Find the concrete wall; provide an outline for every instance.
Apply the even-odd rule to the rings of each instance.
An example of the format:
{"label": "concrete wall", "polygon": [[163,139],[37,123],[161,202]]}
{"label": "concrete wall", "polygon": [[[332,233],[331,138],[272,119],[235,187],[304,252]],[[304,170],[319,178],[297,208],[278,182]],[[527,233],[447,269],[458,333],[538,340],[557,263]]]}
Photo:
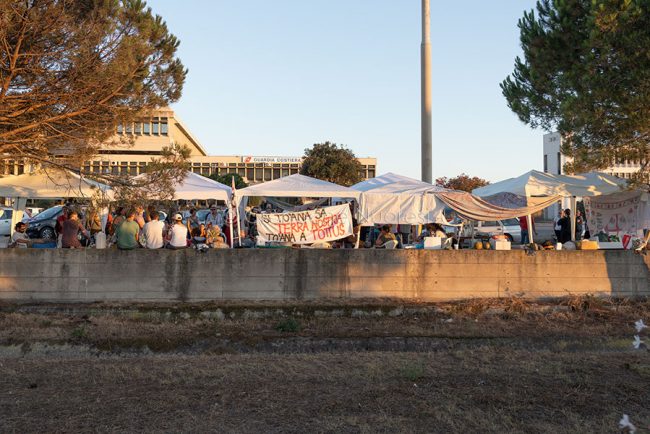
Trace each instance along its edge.
{"label": "concrete wall", "polygon": [[522,251],[325,250],[274,249],[246,250],[218,250],[201,253],[195,251],[143,250],[123,252],[114,250],[2,249],[0,253],[0,300],[15,301],[86,302],[105,300],[170,301],[176,300],[191,301],[222,299],[303,299],[323,297],[395,297],[428,300],[446,300],[463,298],[524,296],[528,298],[565,296],[571,294],[595,294],[621,297],[650,296],[650,258],[623,251],[578,251],[540,252],[530,256]]}

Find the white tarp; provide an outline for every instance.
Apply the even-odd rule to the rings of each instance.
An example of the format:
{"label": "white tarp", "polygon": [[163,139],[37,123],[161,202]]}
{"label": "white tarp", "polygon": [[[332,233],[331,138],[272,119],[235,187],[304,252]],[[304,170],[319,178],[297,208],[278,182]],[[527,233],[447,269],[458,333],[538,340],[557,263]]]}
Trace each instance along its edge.
{"label": "white tarp", "polygon": [[[229,186],[223,184],[198,174],[188,171],[183,181],[174,185],[175,194],[172,200],[206,200],[213,199],[227,202],[230,198],[232,190]],[[137,175],[136,179],[146,179],[147,174]]]}
{"label": "white tarp", "polygon": [[446,191],[446,189],[424,182],[392,173],[388,173],[362,182],[350,187],[362,193],[359,199],[359,224],[366,226],[383,223],[400,224],[422,224],[435,222],[447,224],[444,213],[445,204],[433,195],[438,192]]}
{"label": "white tarp", "polygon": [[584,202],[586,213],[587,223],[591,234],[594,235],[601,231],[611,234],[615,234],[622,238],[622,235],[627,234],[643,237],[643,228],[650,227],[648,201],[648,193],[641,191],[628,191],[609,195],[596,197],[585,197]]}
{"label": "white tarp", "polygon": [[607,174],[596,172],[574,175],[556,175],[533,170],[515,178],[508,179],[473,190],[472,193],[477,196],[484,197],[492,196],[502,193],[511,193],[521,196],[543,196],[584,197],[605,195],[621,191],[625,188],[627,181]]}
{"label": "white tarp", "polygon": [[309,244],[332,241],[347,237],[353,233],[353,225],[350,210],[347,204],[321,208],[313,210],[297,212],[262,214],[257,214],[258,241],[285,242],[295,244]]}
{"label": "white tarp", "polygon": [[288,176],[279,178],[275,180],[247,187],[243,189],[237,190],[238,201],[245,197],[309,197],[352,198],[357,199],[360,193],[355,190],[329,182],[298,174]]}
{"label": "white tarp", "polygon": [[15,176],[8,176],[0,179],[0,197],[53,199],[62,198],[91,198],[103,195],[110,200],[112,197],[112,192],[109,186],[80,176],[72,172],[58,169],[49,169],[46,171],[42,170],[32,173]]}

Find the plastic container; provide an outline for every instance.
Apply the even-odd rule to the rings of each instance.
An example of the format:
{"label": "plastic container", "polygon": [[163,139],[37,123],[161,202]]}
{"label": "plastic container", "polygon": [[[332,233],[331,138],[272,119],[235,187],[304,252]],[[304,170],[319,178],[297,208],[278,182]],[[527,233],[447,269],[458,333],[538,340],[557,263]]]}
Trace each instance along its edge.
{"label": "plastic container", "polygon": [[95,234],[95,248],[98,249],[105,249],[106,247],[106,234],[103,232],[99,232]]}

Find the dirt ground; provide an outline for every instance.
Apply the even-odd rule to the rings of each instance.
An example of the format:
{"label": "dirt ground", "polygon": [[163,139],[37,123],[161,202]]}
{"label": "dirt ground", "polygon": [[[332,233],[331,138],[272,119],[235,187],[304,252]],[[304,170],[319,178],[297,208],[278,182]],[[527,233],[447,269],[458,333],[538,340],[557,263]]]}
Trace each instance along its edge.
{"label": "dirt ground", "polygon": [[[179,432],[604,432],[619,432],[618,421],[627,413],[640,432],[650,432],[650,353],[647,348],[633,349],[634,322],[642,318],[650,324],[650,301],[611,301],[585,297],[537,304],[516,299],[444,303],[406,303],[396,300],[327,301],[292,303],[170,305],[0,306],[0,432]],[[647,328],[640,336],[650,342]]]}

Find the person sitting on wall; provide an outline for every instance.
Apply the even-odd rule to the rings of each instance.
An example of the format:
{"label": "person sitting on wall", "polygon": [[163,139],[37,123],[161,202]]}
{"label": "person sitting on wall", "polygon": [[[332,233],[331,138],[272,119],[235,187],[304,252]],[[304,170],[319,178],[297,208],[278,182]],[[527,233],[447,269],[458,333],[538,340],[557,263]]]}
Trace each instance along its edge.
{"label": "person sitting on wall", "polygon": [[121,250],[131,250],[136,249],[138,245],[140,226],[135,220],[135,209],[130,209],[125,213],[126,219],[116,228],[115,233],[117,237],[117,247]]}
{"label": "person sitting on wall", "polygon": [[174,223],[171,227],[168,232],[167,240],[168,240],[167,248],[174,249],[185,249],[187,246],[188,229],[182,222],[182,215],[178,213],[174,217]]}
{"label": "person sitting on wall", "polygon": [[397,241],[396,235],[391,232],[391,225],[383,225],[381,228],[380,233],[375,243],[375,248],[384,248],[386,243],[390,241]]}
{"label": "person sitting on wall", "polygon": [[80,231],[86,238],[90,238],[90,234],[84,228],[78,217],[78,213],[75,211],[69,211],[67,220],[63,221],[62,226],[62,231],[61,244],[62,248],[81,248],[83,247],[78,237]]}
{"label": "person sitting on wall", "polygon": [[147,249],[158,249],[163,247],[164,243],[165,223],[160,221],[159,220],[159,213],[154,209],[149,211],[148,215],[149,221],[144,226],[142,232],[142,236],[144,239],[144,244]]}

